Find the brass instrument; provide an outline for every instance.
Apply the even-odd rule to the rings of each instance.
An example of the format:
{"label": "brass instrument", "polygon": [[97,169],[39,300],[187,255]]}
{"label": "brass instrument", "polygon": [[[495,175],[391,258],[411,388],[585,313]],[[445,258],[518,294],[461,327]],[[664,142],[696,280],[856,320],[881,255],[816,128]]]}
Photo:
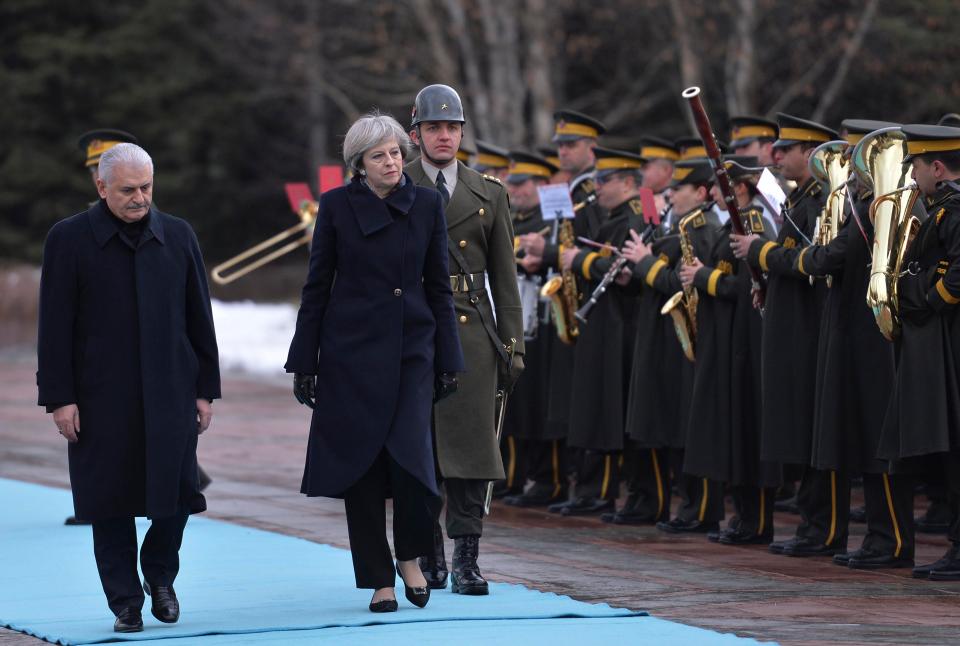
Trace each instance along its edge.
{"label": "brass instrument", "polygon": [[[575,278],[571,269],[564,269],[559,276],[555,276],[547,281],[541,289],[540,294],[542,298],[549,299],[559,339],[567,345],[573,345],[579,333],[579,327],[575,314],[579,301],[579,295]],[[574,248],[574,236],[573,225],[571,219],[565,219],[559,224],[558,239],[560,256],[566,250]]]}
{"label": "brass instrument", "polygon": [[[825,245],[831,242],[838,234],[843,221],[848,179],[850,174],[850,165],[847,142],[839,140],[825,143],[815,149],[808,163],[811,173],[821,184],[827,192],[827,199],[815,226],[813,245]],[[827,276],[826,280],[828,287],[832,285],[832,276]],[[814,282],[812,275],[809,281]]]}
{"label": "brass instrument", "polygon": [[[673,318],[674,327],[685,356],[690,361],[695,361],[696,321],[696,313],[699,296],[696,288],[690,285],[673,295],[664,305],[661,310],[661,315],[669,315]],[[703,215],[702,209],[697,209],[681,219],[678,224],[681,248],[681,262],[692,265],[696,260],[691,239],[687,230],[688,224],[695,218]]]}
{"label": "brass instrument", "polygon": [[920,226],[919,220],[910,213],[919,195],[916,185],[910,179],[910,165],[904,163],[907,150],[905,137],[900,129],[894,127],[881,129],[867,135],[855,146],[852,157],[853,169],[863,186],[872,189],[875,197],[868,213],[874,228],[871,270],[866,298],[883,336],[891,342],[898,337],[900,330],[897,284],[906,251]]}
{"label": "brass instrument", "polygon": [[[247,274],[300,247],[310,243],[319,205],[316,201],[305,200],[298,211],[299,223],[221,263],[213,268],[210,273],[212,280],[221,285],[228,284]],[[246,264],[244,262],[262,253],[264,254]]]}

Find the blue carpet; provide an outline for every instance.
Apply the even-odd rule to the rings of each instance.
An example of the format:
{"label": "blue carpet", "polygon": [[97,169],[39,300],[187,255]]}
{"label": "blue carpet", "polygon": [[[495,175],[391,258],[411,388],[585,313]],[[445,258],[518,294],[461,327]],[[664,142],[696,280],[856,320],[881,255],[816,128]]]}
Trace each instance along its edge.
{"label": "blue carpet", "polygon": [[[122,640],[161,640],[176,644],[327,642],[358,644],[429,644],[461,640],[468,644],[495,639],[502,643],[584,644],[628,637],[630,643],[671,643],[724,644],[756,642],[644,616],[638,612],[572,600],[564,596],[530,590],[518,585],[492,584],[490,596],[466,598],[443,591],[435,592],[426,609],[417,610],[400,598],[401,612],[374,616],[366,610],[370,592],[353,588],[352,562],[347,551],[285,536],[197,517],[190,519],[181,554],[181,574],[175,583],[184,613],[174,626],[158,622],[144,609],[145,632],[129,635],[112,633],[112,617],[106,606],[95,567],[90,527],[64,527],[61,520],[72,512],[69,492],[0,478],[0,577],[0,625],[60,644],[80,644]],[[146,525],[137,523],[141,538]]]}

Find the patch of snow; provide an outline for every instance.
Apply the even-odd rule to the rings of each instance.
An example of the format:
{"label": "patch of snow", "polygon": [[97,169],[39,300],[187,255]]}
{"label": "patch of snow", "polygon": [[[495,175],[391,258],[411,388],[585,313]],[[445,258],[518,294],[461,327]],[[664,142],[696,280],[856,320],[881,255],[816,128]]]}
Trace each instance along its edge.
{"label": "patch of snow", "polygon": [[296,323],[297,307],[291,304],[275,303],[259,303],[250,301],[230,302],[212,300],[212,308],[218,343],[221,370],[225,372],[242,372],[265,377],[282,378],[286,374],[283,368]]}

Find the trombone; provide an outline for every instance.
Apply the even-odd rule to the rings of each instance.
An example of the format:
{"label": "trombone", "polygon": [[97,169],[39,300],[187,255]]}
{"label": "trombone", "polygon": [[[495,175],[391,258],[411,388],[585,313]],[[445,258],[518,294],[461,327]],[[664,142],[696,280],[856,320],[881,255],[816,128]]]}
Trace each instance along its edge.
{"label": "trombone", "polygon": [[298,211],[299,223],[215,266],[210,273],[212,280],[217,284],[226,285],[280,257],[300,247],[310,243],[319,206],[318,202],[304,199]]}

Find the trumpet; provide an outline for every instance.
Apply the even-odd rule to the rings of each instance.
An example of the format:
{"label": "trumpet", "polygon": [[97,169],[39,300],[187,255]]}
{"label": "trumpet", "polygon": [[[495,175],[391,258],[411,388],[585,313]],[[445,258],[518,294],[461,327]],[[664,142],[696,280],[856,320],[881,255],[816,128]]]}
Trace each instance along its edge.
{"label": "trumpet", "polygon": [[297,212],[301,222],[285,230],[217,265],[210,271],[211,279],[217,284],[226,285],[248,274],[282,256],[300,247],[310,243],[319,205],[316,201],[304,200]]}

